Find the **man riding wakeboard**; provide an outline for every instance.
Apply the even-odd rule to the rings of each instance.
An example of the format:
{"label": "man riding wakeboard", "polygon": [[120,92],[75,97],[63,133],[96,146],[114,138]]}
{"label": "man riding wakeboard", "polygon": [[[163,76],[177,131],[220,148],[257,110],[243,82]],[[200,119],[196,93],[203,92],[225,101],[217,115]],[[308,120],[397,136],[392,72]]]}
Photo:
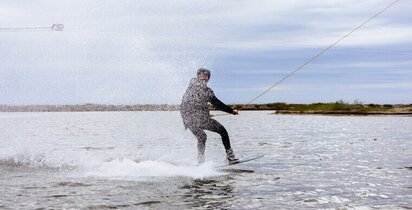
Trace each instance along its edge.
{"label": "man riding wakeboard", "polygon": [[215,132],[221,135],[222,141],[226,151],[227,159],[231,165],[240,161],[235,155],[231,147],[229,136],[225,128],[217,121],[211,118],[208,107],[208,103],[210,103],[217,109],[234,115],[238,115],[238,111],[231,108],[219,100],[211,89],[207,85],[211,75],[209,70],[201,67],[197,72],[197,77],[191,79],[189,86],[184,94],[180,108],[180,112],[182,117],[185,128],[190,130],[196,137],[198,141],[197,147],[198,149],[198,162],[199,164],[204,162],[205,145],[207,136],[204,130]]}

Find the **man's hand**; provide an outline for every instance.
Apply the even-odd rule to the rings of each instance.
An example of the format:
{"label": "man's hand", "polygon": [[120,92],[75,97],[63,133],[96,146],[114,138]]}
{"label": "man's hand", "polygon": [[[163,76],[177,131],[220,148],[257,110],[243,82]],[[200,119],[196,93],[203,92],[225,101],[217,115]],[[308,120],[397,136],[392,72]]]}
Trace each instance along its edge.
{"label": "man's hand", "polygon": [[232,114],[234,115],[238,115],[238,113],[239,115],[238,110],[233,110]]}

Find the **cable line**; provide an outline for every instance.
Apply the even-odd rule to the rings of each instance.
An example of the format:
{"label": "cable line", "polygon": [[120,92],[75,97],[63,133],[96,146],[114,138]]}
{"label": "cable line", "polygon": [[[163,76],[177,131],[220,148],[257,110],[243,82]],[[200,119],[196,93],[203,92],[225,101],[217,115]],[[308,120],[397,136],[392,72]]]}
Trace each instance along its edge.
{"label": "cable line", "polygon": [[0,28],[0,31],[12,31],[29,30],[44,30],[59,31],[63,31],[64,27],[64,25],[62,24],[53,24],[52,26],[48,27],[16,27],[4,28]]}
{"label": "cable line", "polygon": [[[332,44],[315,55],[300,66],[296,69],[271,86],[260,94],[255,97],[247,103],[242,106],[242,107],[237,110],[241,111],[245,106],[252,104],[251,103],[259,98],[284,81],[310,63],[319,57],[333,47],[342,41],[356,31],[381,14],[398,2],[401,0],[396,0],[365,21],[357,27],[336,41]],[[220,116],[218,115],[213,115],[216,116]],[[224,115],[226,114],[222,114],[220,115]]]}

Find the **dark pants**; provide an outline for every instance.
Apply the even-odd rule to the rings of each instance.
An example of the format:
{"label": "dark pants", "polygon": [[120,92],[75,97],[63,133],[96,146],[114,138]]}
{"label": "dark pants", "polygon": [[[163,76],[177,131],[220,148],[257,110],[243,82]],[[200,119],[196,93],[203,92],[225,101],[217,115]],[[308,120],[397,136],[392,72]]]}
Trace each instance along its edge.
{"label": "dark pants", "polygon": [[195,126],[190,126],[189,128],[191,131],[196,137],[198,141],[197,148],[198,146],[198,160],[199,162],[203,162],[204,160],[205,146],[207,138],[207,136],[204,130],[215,132],[221,135],[222,141],[225,148],[227,150],[231,148],[229,137],[229,136],[225,128],[217,121],[213,119],[209,119],[207,122],[197,127]]}

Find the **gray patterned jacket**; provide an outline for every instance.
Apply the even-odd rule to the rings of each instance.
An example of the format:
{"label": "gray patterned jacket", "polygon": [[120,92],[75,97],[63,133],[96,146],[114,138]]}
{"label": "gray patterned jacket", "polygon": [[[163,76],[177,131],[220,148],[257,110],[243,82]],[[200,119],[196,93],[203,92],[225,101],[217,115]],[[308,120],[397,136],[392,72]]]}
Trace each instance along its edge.
{"label": "gray patterned jacket", "polygon": [[231,114],[234,110],[222,102],[217,98],[212,90],[204,84],[197,81],[197,78],[192,78],[188,87],[183,97],[182,102],[180,106],[180,110],[184,125],[186,129],[193,126],[198,127],[203,124],[207,123],[211,116],[210,115],[208,107],[208,103],[210,103],[217,109]]}

